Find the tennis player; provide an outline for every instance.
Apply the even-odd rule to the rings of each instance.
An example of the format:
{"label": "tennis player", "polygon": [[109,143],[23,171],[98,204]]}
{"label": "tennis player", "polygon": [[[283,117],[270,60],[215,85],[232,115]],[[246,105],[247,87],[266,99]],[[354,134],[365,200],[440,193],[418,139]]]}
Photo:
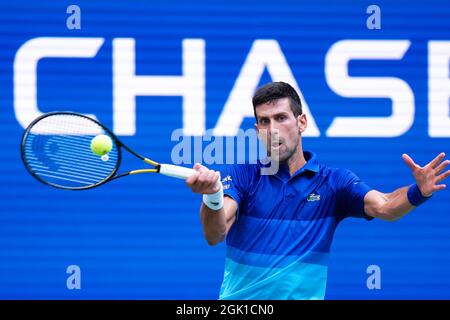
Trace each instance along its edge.
{"label": "tennis player", "polygon": [[[331,168],[321,163],[315,153],[303,150],[301,137],[307,126],[307,118],[302,112],[301,100],[295,90],[288,83],[277,82],[267,84],[258,89],[253,98],[253,104],[258,135],[266,144],[272,161],[279,161],[279,171],[272,175],[261,174],[262,164],[229,165],[221,174],[223,185],[216,184],[220,174],[199,164],[193,166],[197,172],[186,180],[193,192],[203,194],[203,201],[200,211],[204,235],[210,245],[214,245],[226,239],[227,246],[224,276],[219,299],[323,299],[325,295],[329,253],[334,233],[339,222],[348,217],[394,221],[402,217],[416,207],[431,198],[432,194],[447,187],[440,183],[450,175],[450,170],[443,172],[450,160],[443,161],[445,154],[441,153],[424,167],[419,166],[407,155],[403,153],[403,159],[413,173],[415,184],[400,188],[390,193],[385,193],[372,189],[349,170]],[[278,139],[273,139],[276,132]]]}

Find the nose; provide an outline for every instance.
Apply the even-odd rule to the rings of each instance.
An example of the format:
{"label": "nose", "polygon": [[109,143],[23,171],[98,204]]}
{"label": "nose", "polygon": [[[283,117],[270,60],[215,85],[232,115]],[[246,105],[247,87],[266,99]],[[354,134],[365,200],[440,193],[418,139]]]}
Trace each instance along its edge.
{"label": "nose", "polygon": [[277,124],[276,125],[275,121],[271,121],[269,128],[269,134],[270,136],[274,135],[278,135],[279,132]]}
{"label": "nose", "polygon": [[280,141],[279,140],[279,130],[277,125],[272,122],[271,123],[269,129],[269,138],[272,143]]}

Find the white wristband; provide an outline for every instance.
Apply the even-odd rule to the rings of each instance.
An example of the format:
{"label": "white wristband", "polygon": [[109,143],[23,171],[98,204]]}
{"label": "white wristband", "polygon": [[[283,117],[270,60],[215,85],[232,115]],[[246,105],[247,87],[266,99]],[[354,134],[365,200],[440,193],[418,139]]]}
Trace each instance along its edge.
{"label": "white wristband", "polygon": [[223,206],[224,201],[223,200],[224,195],[223,190],[223,188],[220,178],[218,182],[220,186],[220,190],[213,194],[204,194],[203,197],[203,203],[208,207],[213,210],[220,210]]}

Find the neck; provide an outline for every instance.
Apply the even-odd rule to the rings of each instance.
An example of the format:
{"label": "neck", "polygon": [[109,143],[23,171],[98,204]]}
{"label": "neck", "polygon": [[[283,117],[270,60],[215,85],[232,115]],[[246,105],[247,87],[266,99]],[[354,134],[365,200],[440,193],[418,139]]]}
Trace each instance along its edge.
{"label": "neck", "polygon": [[294,173],[306,164],[306,159],[304,158],[302,146],[303,145],[299,144],[296,151],[293,154],[288,160],[287,158],[286,165],[288,166],[291,177]]}

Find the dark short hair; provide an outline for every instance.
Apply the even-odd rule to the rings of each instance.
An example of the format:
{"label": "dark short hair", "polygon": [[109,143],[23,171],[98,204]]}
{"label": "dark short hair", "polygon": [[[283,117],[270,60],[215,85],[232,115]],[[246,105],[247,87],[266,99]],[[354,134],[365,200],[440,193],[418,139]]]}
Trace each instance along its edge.
{"label": "dark short hair", "polygon": [[252,100],[255,118],[256,118],[256,108],[257,106],[283,98],[289,98],[290,107],[295,117],[297,117],[302,114],[302,105],[299,96],[293,87],[287,83],[283,82],[272,82],[259,87],[256,91],[254,95]]}

